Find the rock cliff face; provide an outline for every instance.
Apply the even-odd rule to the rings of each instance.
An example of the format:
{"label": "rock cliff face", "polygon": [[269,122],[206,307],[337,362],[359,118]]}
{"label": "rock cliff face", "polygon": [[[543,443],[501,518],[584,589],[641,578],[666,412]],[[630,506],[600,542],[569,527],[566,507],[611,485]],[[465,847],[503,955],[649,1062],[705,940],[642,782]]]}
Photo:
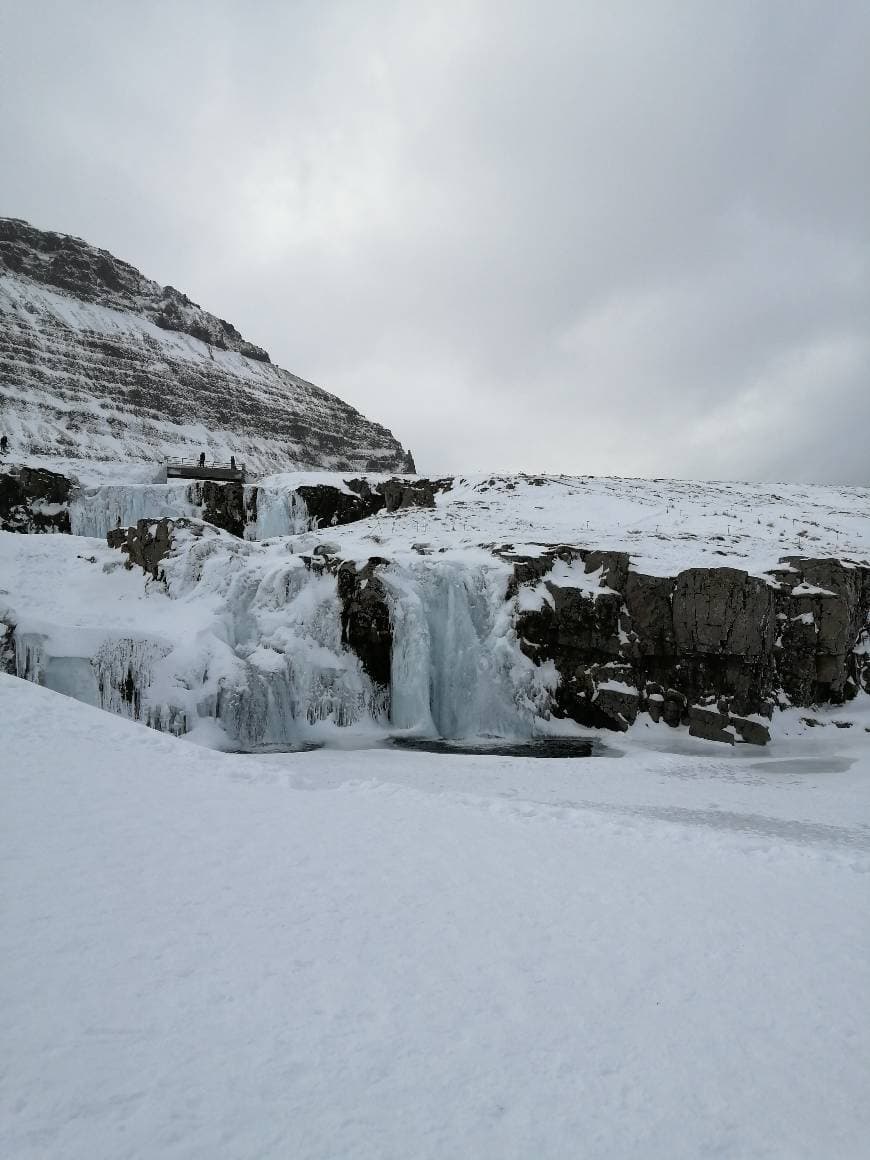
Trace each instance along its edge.
{"label": "rock cliff face", "polygon": [[870,565],[789,556],[767,581],[733,568],[691,568],[674,577],[648,576],[631,571],[627,554],[588,552],[566,547],[532,560],[513,560],[516,591],[528,594],[516,620],[521,649],[537,662],[552,660],[562,678],[554,700],[558,712],[586,725],[625,729],[643,710],[671,725],[687,724],[694,734],[716,740],[766,741],[766,731],[757,717],[769,718],[777,705],[842,704],[870,682],[870,667],[859,643],[866,640],[870,603]]}
{"label": "rock cliff face", "polygon": [[76,238],[39,230],[17,219],[0,219],[0,429],[9,436],[15,457],[50,455],[87,460],[161,462],[168,456],[206,452],[209,459],[226,460],[232,454],[253,473],[315,467],[343,470],[413,471],[413,461],[390,432],[329,393],[271,364],[268,353],[244,338],[233,325],[208,313],[175,288],[160,286],[123,261]]}

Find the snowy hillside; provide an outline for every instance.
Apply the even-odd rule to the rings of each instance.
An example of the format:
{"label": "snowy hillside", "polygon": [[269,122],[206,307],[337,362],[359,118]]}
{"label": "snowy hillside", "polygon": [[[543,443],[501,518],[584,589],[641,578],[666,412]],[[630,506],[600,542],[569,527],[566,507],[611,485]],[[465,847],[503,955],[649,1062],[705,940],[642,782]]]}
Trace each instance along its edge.
{"label": "snowy hillside", "polygon": [[49,456],[53,459],[161,465],[168,456],[190,456],[205,451],[209,460],[227,461],[232,454],[255,474],[270,470],[313,467],[358,470],[405,470],[414,466],[390,432],[329,393],[271,364],[267,353],[242,337],[231,324],[210,315],[174,288],[160,286],[110,254],[66,235],[40,231],[16,219],[0,219],[0,430],[9,436],[11,454],[19,459]]}
{"label": "snowy hillside", "polygon": [[535,764],[515,758],[324,752],[269,758],[222,756],[144,729],[0,674],[2,837],[5,905],[0,950],[0,1035],[6,1056],[0,1106],[0,1153],[17,1159],[114,1157],[404,1160],[460,1157],[692,1160],[712,1156],[859,1160],[870,1136],[868,994],[870,761],[849,733],[821,753],[811,737],[777,757],[693,747],[666,755],[624,744],[621,756]]}
{"label": "snowy hillside", "polygon": [[[870,558],[870,488],[701,481],[624,479],[619,477],[478,475],[445,480],[432,508],[403,510],[344,527],[318,529],[341,546],[343,557],[364,556],[375,552],[389,556],[411,552],[414,544],[427,545],[434,551],[510,546],[515,552],[536,555],[545,547],[561,544],[600,550],[628,552],[636,570],[670,576],[688,567],[729,566],[764,575],[786,554]],[[348,476],[291,474],[263,478],[259,486],[272,497],[271,526],[286,535],[299,529],[287,514],[290,494],[304,483],[320,482],[346,488]]]}

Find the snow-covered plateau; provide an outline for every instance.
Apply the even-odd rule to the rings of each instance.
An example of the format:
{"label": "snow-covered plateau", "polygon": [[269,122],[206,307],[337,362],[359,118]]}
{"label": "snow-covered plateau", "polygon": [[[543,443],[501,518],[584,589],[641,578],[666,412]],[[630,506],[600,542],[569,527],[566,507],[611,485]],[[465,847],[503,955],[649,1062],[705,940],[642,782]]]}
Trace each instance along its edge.
{"label": "snow-covered plateau", "polygon": [[862,729],[817,729],[782,741],[778,751],[718,746],[670,732],[664,748],[652,724],[618,739],[605,755],[577,761],[435,755],[375,749],[253,756],[212,753],[0,673],[3,917],[0,927],[0,1153],[18,1160],[124,1158],[271,1160],[492,1158],[697,1160],[716,1157],[862,1160],[870,1137],[870,1032],[865,1007],[870,984],[870,752]]}

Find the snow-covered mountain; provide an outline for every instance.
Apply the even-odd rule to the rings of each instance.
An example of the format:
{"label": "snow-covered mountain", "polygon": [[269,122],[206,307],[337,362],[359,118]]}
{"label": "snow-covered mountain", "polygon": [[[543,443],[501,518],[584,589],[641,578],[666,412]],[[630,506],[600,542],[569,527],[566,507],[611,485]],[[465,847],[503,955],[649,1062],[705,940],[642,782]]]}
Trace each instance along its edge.
{"label": "snow-covered mountain", "polygon": [[314,468],[359,471],[413,471],[413,460],[386,428],[369,420],[335,396],[272,364],[266,352],[245,339],[231,324],[208,313],[176,289],[151,281],[130,265],[80,239],[34,228],[22,220],[0,218],[0,431],[8,436],[12,456],[32,462],[44,457],[60,460],[160,464],[169,456],[195,455],[204,450],[209,458],[226,461],[232,454],[253,473]]}

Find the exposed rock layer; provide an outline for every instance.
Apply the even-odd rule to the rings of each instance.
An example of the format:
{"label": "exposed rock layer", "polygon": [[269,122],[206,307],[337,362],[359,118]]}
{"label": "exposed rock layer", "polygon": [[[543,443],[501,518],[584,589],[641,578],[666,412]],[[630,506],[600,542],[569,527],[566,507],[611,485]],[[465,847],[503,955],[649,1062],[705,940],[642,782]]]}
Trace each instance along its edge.
{"label": "exposed rock layer", "polygon": [[[542,581],[546,595],[538,608],[519,612],[516,625],[522,649],[536,661],[553,660],[562,678],[555,701],[560,712],[586,725],[625,728],[642,708],[670,725],[687,724],[696,735],[723,741],[729,728],[745,740],[764,741],[763,725],[752,717],[769,717],[778,701],[804,705],[849,700],[870,677],[866,656],[855,649],[866,633],[870,608],[870,565],[789,557],[772,582],[732,568],[694,568],[672,577],[647,576],[631,571],[624,553],[592,553],[566,546],[533,559],[514,560],[516,586]],[[547,576],[557,561],[582,562],[587,574],[601,573],[600,590],[548,581]]]}
{"label": "exposed rock layer", "polygon": [[413,461],[390,432],[324,390],[271,364],[267,352],[244,338],[232,324],[208,313],[180,292],[147,279],[131,265],[77,238],[36,229],[23,221],[0,218],[0,431],[8,433],[16,455],[51,455],[98,460],[163,461],[167,456],[206,453],[209,459],[228,460],[232,453],[251,473],[317,467],[345,470],[414,471]]}

